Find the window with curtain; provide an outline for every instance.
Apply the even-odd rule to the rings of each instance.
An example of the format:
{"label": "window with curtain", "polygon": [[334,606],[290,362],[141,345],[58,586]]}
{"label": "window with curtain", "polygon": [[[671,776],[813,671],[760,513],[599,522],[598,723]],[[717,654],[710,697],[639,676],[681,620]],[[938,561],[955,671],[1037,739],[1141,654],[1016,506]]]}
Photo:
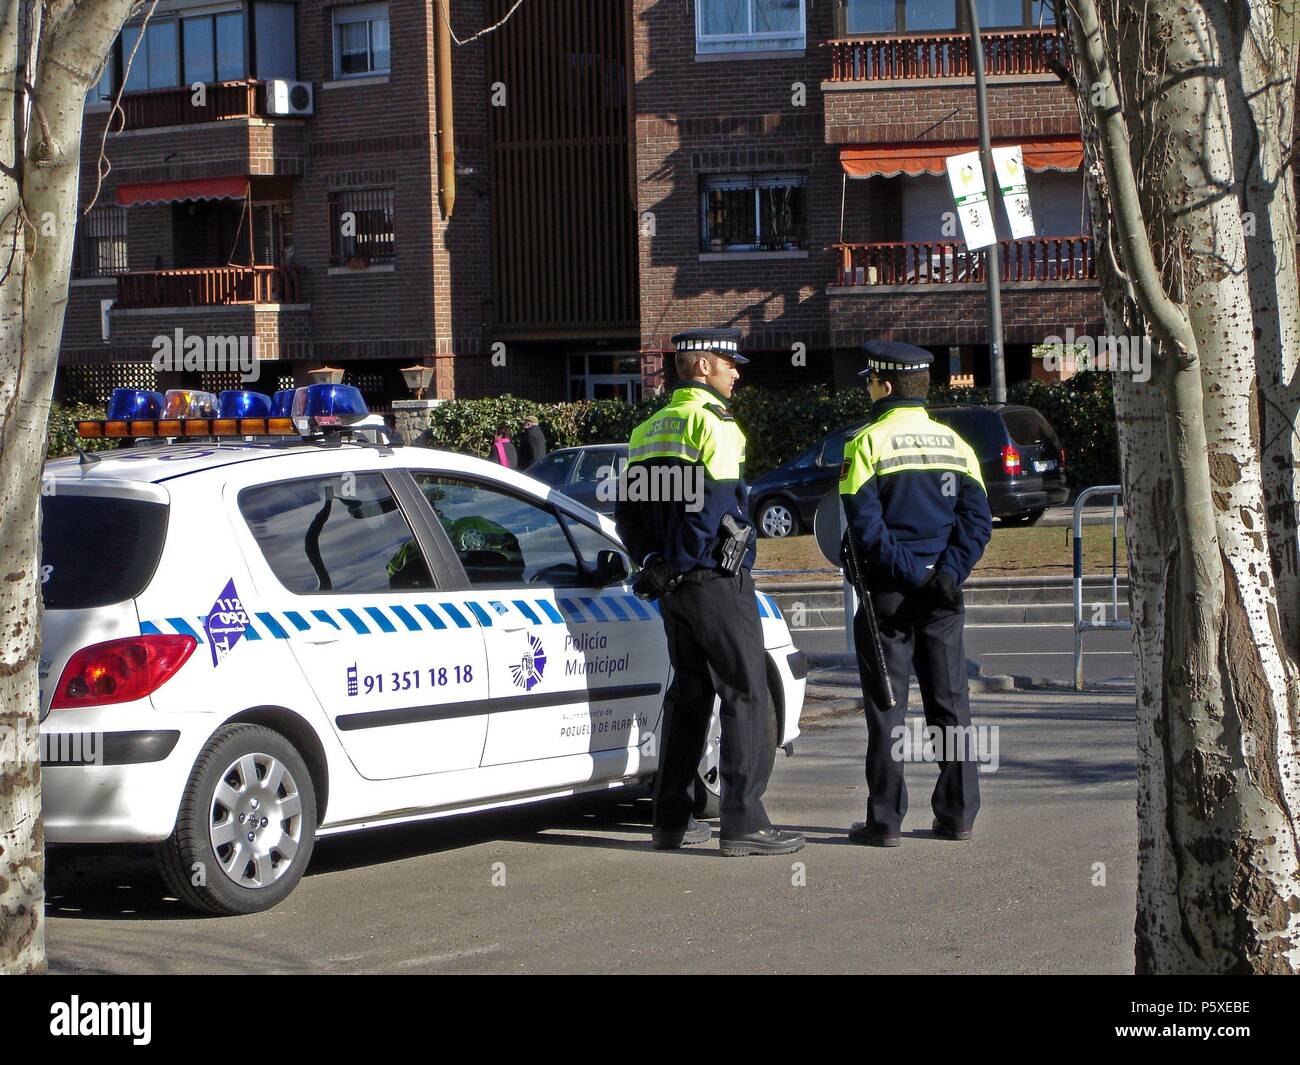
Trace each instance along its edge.
{"label": "window with curtain", "polygon": [[721,53],[747,51],[804,49],[805,45],[805,19],[804,0],[696,0],[696,49],[698,54]]}
{"label": "window with curtain", "polygon": [[328,194],[331,224],[331,265],[344,265],[353,260],[365,260],[369,263],[390,262],[395,259],[394,191],[391,187],[335,191]]}
{"label": "window with curtain", "polygon": [[387,4],[369,4],[333,9],[335,77],[342,78],[387,73],[390,67],[389,17]]}

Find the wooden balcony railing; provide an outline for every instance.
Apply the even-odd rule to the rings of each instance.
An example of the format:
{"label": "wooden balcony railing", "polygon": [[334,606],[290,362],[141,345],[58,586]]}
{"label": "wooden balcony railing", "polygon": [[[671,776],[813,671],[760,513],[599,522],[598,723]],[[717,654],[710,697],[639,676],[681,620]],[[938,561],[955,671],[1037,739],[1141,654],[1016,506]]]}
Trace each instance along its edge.
{"label": "wooden balcony railing", "polygon": [[206,84],[204,104],[197,106],[194,102],[195,91],[188,86],[126,93],[122,94],[121,105],[125,118],[123,129],[130,130],[212,122],[226,119],[264,116],[265,83],[252,79],[243,80]]}
{"label": "wooden balcony railing", "polygon": [[[938,35],[898,35],[828,41],[832,56],[831,82],[945,78],[974,75],[969,35],[952,32]],[[1069,50],[1061,33],[1055,29],[1026,29],[982,33],[986,75],[991,76],[1053,73],[1049,61],[1069,66]]]}
{"label": "wooden balcony railing", "polygon": [[263,266],[220,266],[123,273],[118,275],[116,308],[150,308],[300,302],[300,278],[297,270],[291,267]]}
{"label": "wooden balcony railing", "polygon": [[[936,285],[985,282],[984,256],[980,251],[972,252],[960,241],[928,241],[833,245],[839,255],[838,282],[839,286]],[[1083,235],[1000,241],[1002,282],[1065,281],[1087,282],[1096,279],[1091,238]]]}

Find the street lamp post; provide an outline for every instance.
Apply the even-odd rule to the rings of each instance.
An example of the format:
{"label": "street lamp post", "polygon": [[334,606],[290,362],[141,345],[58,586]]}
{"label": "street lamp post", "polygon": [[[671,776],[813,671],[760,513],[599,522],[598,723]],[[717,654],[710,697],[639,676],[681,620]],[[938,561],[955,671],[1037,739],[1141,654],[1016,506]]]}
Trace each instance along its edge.
{"label": "street lamp post", "polygon": [[[993,403],[1006,403],[1006,384],[1003,351],[1003,335],[1000,296],[1000,247],[997,240],[985,250],[985,260],[990,368]],[[970,25],[972,57],[975,69],[981,164],[983,168],[989,208],[994,226],[997,218],[996,177],[993,164],[988,120],[984,58],[975,0],[965,0]]]}

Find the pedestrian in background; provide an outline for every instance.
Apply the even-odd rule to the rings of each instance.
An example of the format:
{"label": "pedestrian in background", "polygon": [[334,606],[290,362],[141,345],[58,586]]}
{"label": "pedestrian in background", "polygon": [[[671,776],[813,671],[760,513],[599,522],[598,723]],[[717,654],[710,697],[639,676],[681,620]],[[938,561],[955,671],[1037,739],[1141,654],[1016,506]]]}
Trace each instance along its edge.
{"label": "pedestrian in background", "polygon": [[527,469],[547,454],[547,445],[545,437],[536,417],[529,415],[524,418],[522,424],[524,430],[518,450],[519,463],[518,468],[522,471]]}
{"label": "pedestrian in background", "polygon": [[498,425],[488,456],[489,460],[511,469],[518,469],[518,457],[515,447],[512,442],[508,425],[504,422]]}

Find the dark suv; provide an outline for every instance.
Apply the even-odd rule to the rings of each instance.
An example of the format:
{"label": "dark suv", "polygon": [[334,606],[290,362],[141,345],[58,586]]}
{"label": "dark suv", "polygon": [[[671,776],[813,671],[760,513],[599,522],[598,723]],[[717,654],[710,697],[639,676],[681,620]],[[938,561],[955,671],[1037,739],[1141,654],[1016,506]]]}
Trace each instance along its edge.
{"label": "dark suv", "polygon": [[[1065,453],[1046,418],[1034,408],[1017,404],[933,406],[927,409],[934,419],[952,427],[973,447],[979,459],[992,513],[1006,525],[1035,523],[1047,507],[1065,502],[1069,495],[1065,472]],[[783,537],[811,530],[817,506],[838,481],[845,442],[868,423],[865,418],[839,428],[816,442],[789,462],[755,479],[750,489],[751,515],[762,536]]]}

